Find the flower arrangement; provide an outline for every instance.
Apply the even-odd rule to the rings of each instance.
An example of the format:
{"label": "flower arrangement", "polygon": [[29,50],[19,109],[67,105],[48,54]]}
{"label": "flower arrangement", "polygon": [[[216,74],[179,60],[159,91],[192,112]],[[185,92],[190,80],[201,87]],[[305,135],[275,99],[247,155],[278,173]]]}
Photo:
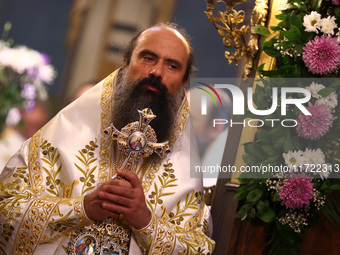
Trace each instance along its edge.
{"label": "flower arrangement", "polygon": [[[45,86],[53,81],[56,75],[55,71],[49,60],[47,55],[28,48],[25,46],[19,46],[13,47],[13,40],[0,40],[0,132],[6,126],[17,125],[21,120],[19,108],[29,111],[34,108],[36,99],[46,100],[48,96]],[[4,33],[3,38],[6,37],[11,27],[10,23],[6,23],[4,27]]]}
{"label": "flower arrangement", "polygon": [[[279,8],[280,14],[275,17],[279,20],[278,25],[267,28],[263,26],[256,26],[254,31],[263,36],[262,49],[268,55],[275,58],[276,64],[276,70],[265,70],[264,64],[258,67],[260,78],[253,94],[253,100],[258,109],[269,109],[273,102],[272,93],[273,87],[279,88],[286,87],[299,87],[308,90],[311,96],[308,102],[303,105],[310,115],[304,113],[292,105],[287,105],[287,111],[286,116],[282,116],[278,113],[271,113],[270,119],[282,120],[282,118],[293,120],[297,125],[285,126],[269,123],[257,129],[254,141],[244,144],[245,152],[242,159],[250,166],[281,166],[288,171],[279,171],[272,174],[251,176],[241,175],[239,179],[242,185],[236,192],[235,198],[241,201],[241,206],[236,216],[241,219],[253,220],[258,219],[264,222],[272,224],[271,238],[268,242],[270,254],[297,254],[299,245],[303,240],[306,229],[318,221],[321,213],[334,224],[340,224],[340,197],[337,193],[340,189],[340,152],[339,148],[340,140],[339,134],[340,128],[340,108],[338,102],[338,95],[340,91],[340,83],[337,78],[340,77],[340,0],[289,0]],[[269,116],[257,116],[249,112],[246,117],[261,119]],[[301,93],[291,93],[288,97],[297,99],[302,97]]]}

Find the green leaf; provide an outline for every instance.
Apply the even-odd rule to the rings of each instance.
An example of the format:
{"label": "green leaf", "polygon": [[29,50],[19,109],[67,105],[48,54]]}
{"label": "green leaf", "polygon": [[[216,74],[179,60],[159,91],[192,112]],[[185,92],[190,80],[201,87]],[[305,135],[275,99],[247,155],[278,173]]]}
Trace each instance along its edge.
{"label": "green leaf", "polygon": [[259,200],[256,206],[256,207],[258,211],[264,211],[268,209],[269,208],[268,201],[266,200],[267,203],[263,202],[265,201]]}
{"label": "green leaf", "polygon": [[275,32],[275,31],[279,31],[283,29],[282,28],[278,26],[270,26],[270,29]]}
{"label": "green leaf", "polygon": [[278,193],[274,193],[272,196],[272,201],[275,202],[280,202],[281,200]]}
{"label": "green leaf", "polygon": [[294,32],[288,31],[281,31],[280,34],[285,37],[290,41],[297,41],[299,39],[298,35]]}
{"label": "green leaf", "polygon": [[260,162],[261,165],[266,166],[270,165],[271,166],[277,165],[277,161],[280,156],[281,155],[276,154],[274,155],[269,157],[264,160],[265,161]]}
{"label": "green leaf", "polygon": [[290,151],[294,150],[295,148],[294,143],[290,135],[286,135],[285,138],[283,145],[284,152],[287,153]]}
{"label": "green leaf", "polygon": [[267,145],[263,145],[262,148],[265,153],[269,155],[275,155],[277,152],[274,150],[273,149],[271,146]]}
{"label": "green leaf", "polygon": [[297,28],[301,34],[300,30],[302,30],[303,32],[304,28],[303,30],[302,20],[300,15],[290,15],[289,19],[289,23],[294,27],[292,27],[295,33]]}
{"label": "green leaf", "polygon": [[318,11],[319,8],[320,10],[321,5],[323,1],[324,0],[311,0],[312,8],[313,9],[316,11]]}
{"label": "green leaf", "polygon": [[276,216],[274,211],[271,208],[267,208],[269,209],[263,211],[259,211],[256,215],[258,218],[267,223],[270,223],[274,221]]}
{"label": "green leaf", "polygon": [[338,8],[334,8],[334,11],[335,17],[340,18],[340,7],[336,7]]}
{"label": "green leaf", "polygon": [[329,187],[331,189],[329,190],[337,191],[335,190],[340,190],[340,184],[334,184]]}
{"label": "green leaf", "polygon": [[248,164],[246,165],[256,165],[258,162],[257,158],[253,156],[249,153],[246,153],[242,155],[242,159]]}
{"label": "green leaf", "polygon": [[258,129],[256,133],[256,138],[260,140],[261,141],[269,141],[268,132],[267,130],[263,129]]}
{"label": "green leaf", "polygon": [[237,218],[241,218],[239,219],[244,220],[247,216],[248,212],[252,207],[252,205],[250,204],[246,204],[242,206],[239,210],[235,216]]}
{"label": "green leaf", "polygon": [[325,97],[329,96],[334,90],[333,88],[325,88],[321,89],[318,93],[320,96]]}
{"label": "green leaf", "polygon": [[239,200],[243,200],[246,196],[248,192],[247,193],[247,188],[244,184],[244,186],[239,187],[236,191],[234,196],[233,199],[241,201]]}
{"label": "green leaf", "polygon": [[[308,11],[307,7],[303,1],[299,2],[295,2],[294,5],[297,6],[298,9],[303,11],[308,12]],[[290,16],[295,16],[295,14],[294,14]]]}
{"label": "green leaf", "polygon": [[264,35],[269,35],[271,34],[269,30],[265,27],[261,25],[258,25],[254,26],[254,32],[258,34],[262,35],[266,36]]}
{"label": "green leaf", "polygon": [[250,191],[246,198],[246,202],[255,202],[259,200],[263,193],[263,190],[259,189],[255,189],[251,191]]}
{"label": "green leaf", "polygon": [[286,20],[287,19],[287,15],[283,13],[279,14],[275,16],[278,20]]}
{"label": "green leaf", "polygon": [[255,218],[256,213],[256,209],[255,208],[251,208],[248,212],[247,215],[248,219],[252,219]]}
{"label": "green leaf", "polygon": [[275,57],[280,57],[281,55],[281,53],[277,50],[273,48],[268,48],[264,49],[264,51],[268,56]]}

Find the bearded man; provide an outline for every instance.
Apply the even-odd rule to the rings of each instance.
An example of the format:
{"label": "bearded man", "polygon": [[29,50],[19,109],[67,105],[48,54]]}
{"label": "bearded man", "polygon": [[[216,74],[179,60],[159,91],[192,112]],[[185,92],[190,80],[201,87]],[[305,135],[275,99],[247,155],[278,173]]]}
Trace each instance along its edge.
{"label": "bearded man", "polygon": [[[86,240],[93,240],[91,254],[105,254],[112,250],[117,254],[212,254],[215,242],[209,238],[207,233],[211,231],[210,213],[203,202],[202,180],[190,178],[190,126],[188,120],[189,109],[184,90],[190,76],[194,57],[193,52],[186,35],[172,24],[161,24],[142,31],[132,40],[125,54],[123,66],[61,111],[29,140],[25,142],[17,154],[12,157],[0,176],[1,195],[0,199],[1,223],[0,252],[8,254],[77,254],[76,247]],[[119,150],[119,142],[110,140],[106,132],[111,123],[119,130],[139,120],[138,111],[149,107],[157,117],[150,123],[160,143],[168,139],[171,152],[163,159],[154,153],[149,157],[138,161],[131,165],[131,171],[120,168],[126,160],[127,153]]]}

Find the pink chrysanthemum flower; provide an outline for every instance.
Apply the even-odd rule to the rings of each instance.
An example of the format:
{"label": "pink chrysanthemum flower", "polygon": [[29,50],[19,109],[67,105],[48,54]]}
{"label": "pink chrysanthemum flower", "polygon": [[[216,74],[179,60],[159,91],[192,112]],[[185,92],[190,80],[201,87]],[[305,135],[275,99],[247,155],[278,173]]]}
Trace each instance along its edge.
{"label": "pink chrysanthemum flower", "polygon": [[332,3],[335,5],[340,5],[340,0],[332,0]]}
{"label": "pink chrysanthemum flower", "polygon": [[329,130],[333,123],[334,118],[332,114],[332,110],[328,106],[324,105],[314,105],[309,102],[309,106],[305,108],[312,114],[310,115],[305,115],[301,113],[297,120],[298,124],[296,130],[298,135],[303,138],[312,140],[316,140],[324,136]]}
{"label": "pink chrysanthemum flower", "polygon": [[333,72],[337,70],[338,66],[340,63],[340,46],[336,40],[338,39],[325,36],[316,36],[314,40],[308,42],[304,48],[303,47],[304,51],[302,57],[305,64],[309,71],[315,74],[325,75]]}
{"label": "pink chrysanthemum flower", "polygon": [[284,180],[283,185],[279,192],[279,196],[282,201],[281,204],[287,207],[285,208],[296,209],[301,209],[304,205],[308,206],[310,205],[310,201],[313,197],[313,189],[314,183],[311,182],[311,178],[309,178],[305,175],[301,175],[296,178],[291,178]]}

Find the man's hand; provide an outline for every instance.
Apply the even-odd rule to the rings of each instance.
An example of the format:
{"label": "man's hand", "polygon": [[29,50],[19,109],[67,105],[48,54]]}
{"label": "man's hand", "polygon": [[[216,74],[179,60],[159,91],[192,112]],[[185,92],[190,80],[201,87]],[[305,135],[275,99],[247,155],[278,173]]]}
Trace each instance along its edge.
{"label": "man's hand", "polygon": [[88,217],[92,220],[100,220],[107,217],[117,218],[121,214],[123,214],[130,225],[137,229],[140,229],[146,226],[151,220],[151,213],[147,207],[143,189],[137,176],[131,171],[122,169],[124,170],[117,170],[118,175],[128,180],[111,180],[101,185],[97,190],[85,197],[85,210]]}

